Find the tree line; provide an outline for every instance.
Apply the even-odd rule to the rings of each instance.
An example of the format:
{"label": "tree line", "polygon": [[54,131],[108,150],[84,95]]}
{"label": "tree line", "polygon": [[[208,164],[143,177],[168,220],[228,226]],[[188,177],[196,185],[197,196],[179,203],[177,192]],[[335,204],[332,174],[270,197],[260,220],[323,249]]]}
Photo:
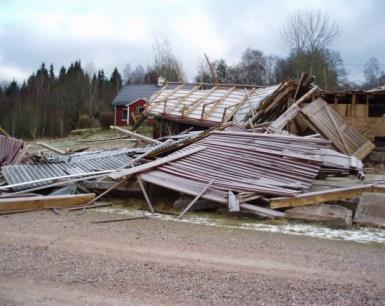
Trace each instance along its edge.
{"label": "tree line", "polygon": [[[5,86],[0,86],[0,125],[14,136],[24,138],[49,137],[62,137],[79,126],[79,117],[86,115],[95,123],[101,113],[113,111],[111,103],[123,84],[156,84],[159,75],[170,81],[181,81],[186,79],[182,65],[173,53],[171,45],[167,40],[154,42],[154,63],[146,68],[140,65],[133,67],[128,63],[124,69],[123,77],[116,67],[110,76],[105,76],[103,69],[95,72],[92,64],[83,67],[80,61],[76,61],[67,68],[62,66],[56,75],[52,63],[48,69],[44,63],[22,85],[14,81]],[[336,90],[370,88],[385,84],[385,74],[380,68],[377,58],[371,57],[364,68],[364,83],[358,84],[349,81],[339,51],[332,49],[332,44],[341,34],[338,24],[321,11],[300,11],[290,17],[281,34],[281,40],[287,51],[287,56],[283,58],[277,56],[264,54],[261,50],[248,48],[241,54],[239,62],[230,65],[223,59],[201,61],[196,71],[195,82],[212,83],[273,85],[291,78],[298,79],[303,71],[315,76],[317,85],[327,90]]]}

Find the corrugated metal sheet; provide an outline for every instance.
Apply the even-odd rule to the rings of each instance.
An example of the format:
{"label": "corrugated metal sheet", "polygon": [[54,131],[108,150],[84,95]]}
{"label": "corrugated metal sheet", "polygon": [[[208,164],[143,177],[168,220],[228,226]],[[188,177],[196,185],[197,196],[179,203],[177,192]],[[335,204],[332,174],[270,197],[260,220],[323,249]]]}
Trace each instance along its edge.
{"label": "corrugated metal sheet", "polygon": [[6,137],[2,135],[0,135],[0,166],[6,164],[10,164],[13,162],[17,155],[17,154],[21,148],[22,149],[24,142],[21,140],[9,137]]}
{"label": "corrugated metal sheet", "polygon": [[214,123],[219,123],[234,111],[241,102],[241,107],[238,111],[236,117],[236,122],[240,122],[251,112],[250,105],[251,103],[255,109],[265,99],[275,91],[281,85],[276,85],[263,88],[229,88],[217,87],[213,89],[198,90],[194,90],[183,88],[175,90],[165,89],[151,98],[149,104],[147,111],[149,114],[157,116],[167,116],[175,118],[202,121],[206,121]]}
{"label": "corrugated metal sheet", "polygon": [[[239,194],[250,193],[254,195],[277,196],[294,196],[302,190],[309,188],[320,171],[322,160],[318,155],[321,149],[329,147],[329,141],[321,139],[315,139],[292,136],[263,134],[242,132],[222,131],[224,132],[214,132],[210,135],[181,150],[187,150],[197,146],[203,146],[205,149],[183,158],[162,165],[138,176],[145,181],[188,194],[197,195],[209,181],[214,180],[210,192],[217,192],[217,194],[205,194],[201,197],[220,202],[227,202],[223,195],[229,190]],[[222,193],[222,197],[218,193]]]}
{"label": "corrugated metal sheet", "polygon": [[[43,179],[74,174],[79,174],[107,170],[114,170],[128,164],[131,159],[127,154],[128,149],[123,149],[121,150],[114,150],[94,152],[85,152],[72,155],[72,160],[69,162],[58,162],[57,160],[42,164],[14,165],[6,166],[2,167],[2,174],[8,185],[28,182]],[[13,188],[13,190],[22,190],[47,185],[53,182],[51,181],[44,182],[29,184]]]}

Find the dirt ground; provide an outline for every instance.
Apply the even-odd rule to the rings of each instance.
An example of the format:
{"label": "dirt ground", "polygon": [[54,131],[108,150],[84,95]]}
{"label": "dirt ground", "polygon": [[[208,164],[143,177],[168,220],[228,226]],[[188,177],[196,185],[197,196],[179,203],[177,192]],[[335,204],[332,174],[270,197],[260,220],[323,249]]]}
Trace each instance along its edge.
{"label": "dirt ground", "polygon": [[243,230],[150,219],[101,224],[92,224],[94,220],[110,219],[121,216],[91,211],[81,216],[71,213],[56,215],[48,210],[0,217],[0,305],[146,305],[177,304],[202,305],[341,304],[361,305],[368,304],[385,305],[385,245],[376,243],[366,244]]}

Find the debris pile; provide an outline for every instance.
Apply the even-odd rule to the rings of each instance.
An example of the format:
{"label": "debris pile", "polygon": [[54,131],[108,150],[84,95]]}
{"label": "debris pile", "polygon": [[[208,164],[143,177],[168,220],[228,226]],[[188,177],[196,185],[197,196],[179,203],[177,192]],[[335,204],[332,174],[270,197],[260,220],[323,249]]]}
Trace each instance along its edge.
{"label": "debris pile", "polygon": [[[96,201],[115,189],[141,192],[147,203],[150,211],[155,211],[147,189],[147,185],[155,185],[193,197],[177,218],[182,218],[201,198],[219,204],[233,213],[248,212],[267,218],[283,218],[327,222],[340,226],[351,226],[352,221],[363,224],[384,224],[380,222],[370,222],[367,193],[384,193],[385,189],[381,183],[364,183],[360,181],[356,184],[323,190],[314,190],[315,182],[329,176],[340,176],[355,175],[361,180],[365,180],[363,160],[373,149],[374,145],[348,123],[322,99],[317,96],[319,88],[311,84],[312,79],[304,75],[299,82],[288,81],[280,85],[263,88],[256,86],[229,86],[225,88],[215,85],[208,89],[198,85],[186,90],[181,84],[170,91],[165,87],[154,95],[145,116],[156,116],[182,124],[184,130],[174,135],[160,133],[162,137],[155,139],[115,126],[111,128],[137,140],[137,144],[148,144],[141,147],[98,150],[73,153],[44,146],[55,154],[45,154],[22,164],[12,164],[23,147],[23,142],[5,137],[0,138],[0,143],[11,143],[1,147],[1,155],[3,184],[0,188],[0,214],[35,209],[72,207],[82,210],[100,205]],[[337,205],[339,201],[358,198],[364,194],[355,216],[350,209]],[[73,185],[86,194],[48,194],[60,187]],[[211,128],[202,131],[202,126]],[[375,209],[385,210],[377,205]],[[89,190],[98,192],[98,196]]]}

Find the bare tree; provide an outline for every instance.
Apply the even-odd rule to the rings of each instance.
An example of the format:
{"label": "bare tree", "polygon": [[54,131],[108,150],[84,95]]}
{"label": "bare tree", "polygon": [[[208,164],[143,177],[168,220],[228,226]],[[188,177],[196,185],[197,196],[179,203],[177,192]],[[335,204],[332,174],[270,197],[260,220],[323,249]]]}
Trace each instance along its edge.
{"label": "bare tree", "polygon": [[133,72],[130,64],[128,62],[125,66],[124,70],[123,71],[123,81],[124,85],[128,84]]}
{"label": "bare tree", "polygon": [[380,80],[381,76],[385,73],[380,71],[380,67],[378,59],[375,57],[370,57],[368,61],[365,65],[364,71],[365,81],[365,85],[368,89],[369,88],[380,86]]}
{"label": "bare tree", "polygon": [[154,67],[156,72],[159,76],[163,76],[166,80],[171,81],[182,81],[185,77],[182,67],[180,63],[177,59],[173,53],[171,43],[165,38],[161,41],[156,39],[153,45],[154,57]]}
{"label": "bare tree", "polygon": [[281,33],[281,38],[283,42],[293,53],[297,54],[301,52],[312,52],[316,50],[323,50],[331,45],[331,43],[337,39],[341,32],[338,23],[330,18],[326,13],[319,10],[308,10],[306,11],[298,11],[290,17],[287,23]]}

